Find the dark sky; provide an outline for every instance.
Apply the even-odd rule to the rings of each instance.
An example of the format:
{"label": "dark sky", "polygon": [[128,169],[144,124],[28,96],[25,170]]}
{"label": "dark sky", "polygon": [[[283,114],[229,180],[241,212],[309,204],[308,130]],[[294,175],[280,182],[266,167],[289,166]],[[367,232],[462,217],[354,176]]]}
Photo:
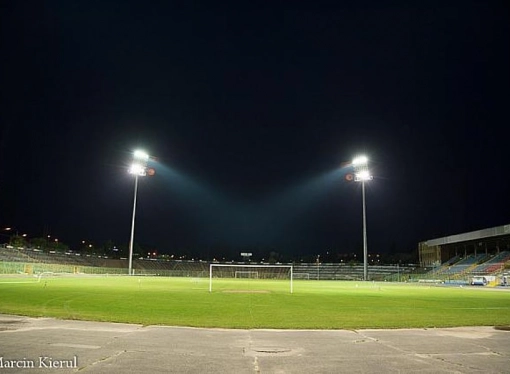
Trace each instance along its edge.
{"label": "dark sky", "polygon": [[510,223],[509,184],[509,7],[506,1],[427,2],[417,6],[412,2],[317,2],[224,2],[63,1],[5,1],[1,1],[0,194],[0,223],[38,237],[48,233],[72,245],[83,240],[98,242],[110,239],[121,245],[129,241],[134,178],[126,172],[134,149],[142,148],[155,157],[156,176],[140,180],[135,241],[162,251],[175,252],[180,248],[269,247],[288,254],[362,251],[362,209],[360,184],[346,182],[340,164],[366,152],[374,179],[366,184],[368,252],[415,251],[422,240]]}

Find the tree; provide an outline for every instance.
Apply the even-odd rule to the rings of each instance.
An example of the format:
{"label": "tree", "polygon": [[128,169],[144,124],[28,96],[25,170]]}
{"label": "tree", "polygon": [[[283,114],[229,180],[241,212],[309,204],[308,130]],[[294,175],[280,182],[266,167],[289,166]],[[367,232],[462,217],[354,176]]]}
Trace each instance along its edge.
{"label": "tree", "polygon": [[10,245],[14,246],[15,247],[26,247],[28,243],[25,237],[18,235],[14,235],[10,237],[9,241]]}
{"label": "tree", "polygon": [[69,246],[66,244],[62,242],[58,241],[51,243],[51,248],[58,251],[64,252],[69,250]]}
{"label": "tree", "polygon": [[280,257],[280,255],[279,253],[275,251],[271,251],[269,255],[268,262],[271,264],[273,264],[279,261]]}
{"label": "tree", "polygon": [[43,249],[47,249],[48,245],[48,241],[47,238],[40,237],[36,237],[36,238],[31,239],[31,246],[34,248]]}

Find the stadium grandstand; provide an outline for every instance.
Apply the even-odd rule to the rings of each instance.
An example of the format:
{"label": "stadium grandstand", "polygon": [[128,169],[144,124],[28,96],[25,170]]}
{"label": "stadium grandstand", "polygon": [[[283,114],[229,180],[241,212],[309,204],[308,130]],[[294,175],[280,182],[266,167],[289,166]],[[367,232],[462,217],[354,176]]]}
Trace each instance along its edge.
{"label": "stadium grandstand", "polygon": [[[52,273],[125,275],[128,268],[128,259],[112,259],[104,256],[86,255],[74,252],[43,251],[38,249],[7,246],[2,246],[0,250],[0,274],[29,274]],[[201,261],[172,260],[148,258],[137,258],[133,262],[134,275],[172,276],[200,278],[209,276],[209,261]],[[295,263],[283,265],[293,265],[294,279],[317,280],[363,280],[363,264],[327,263]],[[408,280],[415,268],[396,265],[370,265],[369,270],[370,280],[379,281],[399,281]],[[252,262],[227,262],[236,265],[248,264]],[[260,263],[259,265],[269,265],[269,263]]]}
{"label": "stadium grandstand", "polygon": [[421,279],[425,281],[439,281],[448,283],[471,284],[474,277],[487,277],[487,279],[494,279],[494,285],[499,284],[503,278],[509,275],[510,271],[510,224],[496,227],[459,234],[433,239],[419,243],[419,262],[422,269],[431,269],[426,273],[421,275]]}
{"label": "stadium grandstand", "polygon": [[[504,279],[508,279],[510,274],[510,225],[496,227],[434,239],[419,243],[418,248],[420,264],[404,266],[398,265],[368,265],[369,281],[408,281],[462,284],[471,284],[474,277],[482,277],[484,284],[497,285]],[[67,251],[45,251],[34,248],[16,247],[5,245],[0,247],[0,274],[39,274],[43,273],[68,274],[94,274],[127,275],[128,259],[114,259],[103,256]],[[205,278],[209,276],[209,261],[193,261],[147,258],[138,258],[133,261],[133,268],[135,275]],[[363,280],[363,264],[355,263],[315,263],[295,263],[282,265],[293,265],[293,279],[318,280]],[[232,262],[227,264],[254,264],[251,262]]]}

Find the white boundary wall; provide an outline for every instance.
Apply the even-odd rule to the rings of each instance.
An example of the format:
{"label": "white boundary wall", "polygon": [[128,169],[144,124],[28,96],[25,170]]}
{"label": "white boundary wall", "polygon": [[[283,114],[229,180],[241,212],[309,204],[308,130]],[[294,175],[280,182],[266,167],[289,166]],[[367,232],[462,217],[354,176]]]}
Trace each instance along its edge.
{"label": "white boundary wall", "polygon": [[209,292],[213,292],[212,291],[213,267],[232,267],[255,268],[289,268],[290,270],[290,292],[292,295],[293,291],[293,266],[291,265],[252,265],[230,264],[210,264],[209,275]]}

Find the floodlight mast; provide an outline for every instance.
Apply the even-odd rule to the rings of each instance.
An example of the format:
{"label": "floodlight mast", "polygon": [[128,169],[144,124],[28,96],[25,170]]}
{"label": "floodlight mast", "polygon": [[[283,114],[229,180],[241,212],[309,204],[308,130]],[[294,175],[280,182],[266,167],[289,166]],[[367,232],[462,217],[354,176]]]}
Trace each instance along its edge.
{"label": "floodlight mast", "polygon": [[148,154],[140,150],[136,150],[133,155],[133,163],[128,171],[135,176],[135,182],[134,191],[133,206],[131,228],[131,232],[129,246],[129,256],[128,275],[133,275],[132,266],[132,262],[134,242],[135,220],[136,210],[137,197],[138,183],[138,177],[146,175],[146,169],[149,156]]}
{"label": "floodlight mast", "polygon": [[370,173],[368,167],[368,158],[363,155],[354,158],[352,162],[353,168],[354,166],[355,176],[354,180],[357,182],[361,182],[362,188],[362,198],[363,220],[363,253],[364,265],[363,280],[368,281],[368,259],[367,240],[366,217],[366,210],[365,187],[365,181],[371,180],[373,178]]}

